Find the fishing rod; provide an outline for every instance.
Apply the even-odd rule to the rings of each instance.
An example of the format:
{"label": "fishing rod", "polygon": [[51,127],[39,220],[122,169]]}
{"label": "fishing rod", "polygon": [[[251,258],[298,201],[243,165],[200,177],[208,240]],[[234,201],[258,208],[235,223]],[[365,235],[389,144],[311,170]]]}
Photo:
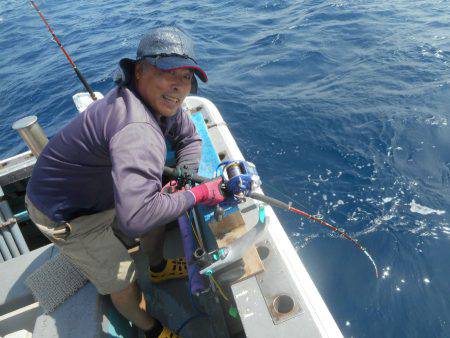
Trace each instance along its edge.
{"label": "fishing rod", "polygon": [[[253,164],[245,161],[228,161],[220,164],[218,168],[222,168],[219,175],[223,178],[223,191],[231,197],[236,204],[243,200],[243,198],[248,197],[258,200],[267,204],[273,206],[298,214],[329,228],[340,235],[353,243],[360,251],[366,255],[374,267],[376,278],[379,277],[377,265],[372,257],[367,250],[354,239],[345,232],[332,225],[325,221],[296,208],[292,207],[292,203],[285,203],[277,199],[252,191],[261,184],[259,177]],[[168,176],[173,177],[185,182],[190,180],[196,183],[203,183],[209,179],[179,168],[175,169],[168,167],[164,167],[164,174]]]}
{"label": "fishing rod", "polygon": [[33,6],[48,29],[52,36],[55,42],[60,48],[64,54],[71,65],[77,76],[84,86],[87,91],[88,91],[90,95],[93,100],[97,100],[97,98],[95,94],[89,84],[81,73],[80,71],[71,58],[52,29],[34,1],[30,0],[31,5]]}

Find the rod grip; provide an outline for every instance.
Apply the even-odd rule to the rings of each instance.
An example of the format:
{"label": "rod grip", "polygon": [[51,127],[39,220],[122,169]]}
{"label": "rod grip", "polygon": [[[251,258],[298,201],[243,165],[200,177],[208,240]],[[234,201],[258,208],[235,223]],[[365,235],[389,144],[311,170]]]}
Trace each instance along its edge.
{"label": "rod grip", "polygon": [[262,194],[252,192],[250,195],[250,197],[256,200],[258,200],[270,205],[278,207],[283,209],[288,210],[290,209],[290,205],[288,204]]}
{"label": "rod grip", "polygon": [[79,70],[76,66],[73,68],[77,76],[84,86],[85,88],[89,93],[91,97],[94,101],[98,99],[97,98],[94,93],[91,87]]}

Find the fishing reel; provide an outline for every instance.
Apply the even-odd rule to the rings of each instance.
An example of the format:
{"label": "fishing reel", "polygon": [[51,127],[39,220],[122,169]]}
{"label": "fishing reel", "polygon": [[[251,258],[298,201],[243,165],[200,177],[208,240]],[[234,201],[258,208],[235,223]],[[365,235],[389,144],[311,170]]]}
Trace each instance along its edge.
{"label": "fishing reel", "polygon": [[261,181],[255,166],[253,163],[239,160],[227,161],[220,163],[215,174],[218,176],[222,176],[224,188],[224,192],[231,201],[237,204],[243,201],[256,189],[261,186]]}
{"label": "fishing reel", "polygon": [[[253,163],[240,160],[235,160],[231,161],[225,161],[219,164],[216,170],[215,177],[222,177],[222,191],[226,200],[215,207],[214,216],[217,221],[221,221],[224,215],[224,211],[223,207],[228,206],[235,206],[245,200],[254,190],[261,186],[261,181],[255,166]],[[175,169],[166,167],[164,172],[168,175],[177,179],[177,188],[179,189],[184,186],[189,185],[193,185],[197,182],[202,182],[207,179],[195,175],[186,165]]]}
{"label": "fishing reel", "polygon": [[246,197],[250,195],[254,190],[261,186],[261,181],[254,164],[250,162],[236,160],[234,161],[227,161],[220,163],[216,171],[216,176],[221,176],[222,180],[223,190],[226,198],[225,201],[215,207],[214,214],[214,218],[219,222],[222,220],[225,212],[222,206],[229,205],[236,205],[244,201]]}

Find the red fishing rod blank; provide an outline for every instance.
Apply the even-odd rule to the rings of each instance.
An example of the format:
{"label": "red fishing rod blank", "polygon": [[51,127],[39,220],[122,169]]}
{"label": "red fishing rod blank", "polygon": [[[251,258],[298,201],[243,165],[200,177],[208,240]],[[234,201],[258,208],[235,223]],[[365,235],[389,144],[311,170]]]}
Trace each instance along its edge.
{"label": "red fishing rod blank", "polygon": [[30,0],[31,5],[33,6],[48,29],[52,36],[55,42],[60,48],[64,54],[71,65],[76,74],[79,79],[83,84],[85,88],[89,93],[92,99],[95,100],[97,99],[94,92],[71,58],[52,29],[34,1]]}

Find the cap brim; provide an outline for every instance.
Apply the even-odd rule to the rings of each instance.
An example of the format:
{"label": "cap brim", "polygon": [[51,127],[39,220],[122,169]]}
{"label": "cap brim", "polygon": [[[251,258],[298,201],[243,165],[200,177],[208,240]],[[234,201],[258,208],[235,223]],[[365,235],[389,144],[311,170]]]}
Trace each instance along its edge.
{"label": "cap brim", "polygon": [[165,70],[188,69],[192,69],[197,77],[204,82],[207,82],[208,80],[207,76],[203,69],[200,67],[191,59],[186,58],[178,56],[170,56],[166,57],[162,57],[157,59],[155,66],[158,68]]}

